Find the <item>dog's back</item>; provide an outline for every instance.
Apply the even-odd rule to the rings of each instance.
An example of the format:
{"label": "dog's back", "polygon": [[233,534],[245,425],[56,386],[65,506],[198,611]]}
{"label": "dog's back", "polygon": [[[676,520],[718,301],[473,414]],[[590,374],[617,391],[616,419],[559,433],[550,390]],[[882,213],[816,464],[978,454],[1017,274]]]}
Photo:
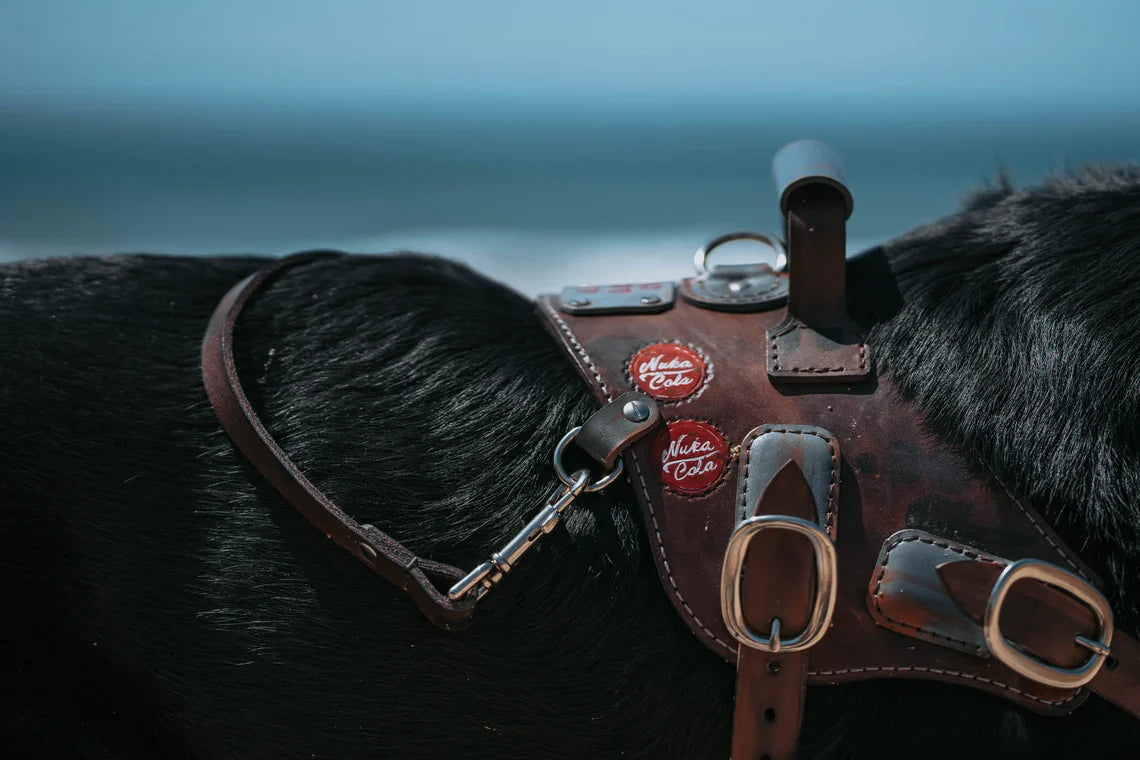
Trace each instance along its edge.
{"label": "dog's back", "polygon": [[[726,756],[733,672],[689,635],[661,593],[626,488],[588,499],[481,609],[471,632],[445,635],[424,622],[408,602],[321,538],[242,462],[216,424],[201,386],[197,350],[215,301],[259,261],[127,257],[21,263],[1,269],[0,544],[8,705],[3,744],[9,756],[138,757],[439,757]],[[872,324],[880,365],[927,411],[932,429],[1035,501],[1110,582],[1120,625],[1137,630],[1140,359],[1135,308],[1140,299],[1140,180],[1123,171],[1061,181],[1038,193],[994,192],[962,214],[894,242],[850,268],[855,311]],[[277,283],[244,314],[235,342],[244,385],[281,443],[309,476],[361,521],[379,524],[417,551],[465,567],[480,561],[532,513],[553,482],[547,459],[554,441],[591,411],[589,396],[534,318],[530,302],[454,264],[417,257],[322,262]],[[988,697],[931,683],[877,683],[810,691],[803,756],[1104,755],[1140,740],[1137,724],[1097,699],[1064,721],[1026,714]]]}

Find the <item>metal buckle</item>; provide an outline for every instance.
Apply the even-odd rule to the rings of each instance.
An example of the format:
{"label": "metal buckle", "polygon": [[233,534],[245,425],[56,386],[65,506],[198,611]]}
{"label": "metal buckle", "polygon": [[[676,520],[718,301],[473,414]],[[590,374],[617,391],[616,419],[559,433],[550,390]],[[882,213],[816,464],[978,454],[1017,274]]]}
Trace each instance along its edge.
{"label": "metal buckle", "polygon": [[[1037,560],[1026,559],[1011,563],[1004,569],[992,588],[983,623],[983,633],[987,647],[995,658],[1016,672],[1040,683],[1059,688],[1074,689],[1083,686],[1096,676],[1109,654],[1114,627],[1113,616],[1108,601],[1100,592],[1078,576],[1053,564]],[[1094,641],[1082,636],[1076,636],[1076,642],[1093,652],[1081,666],[1062,669],[1017,649],[1014,643],[1004,637],[1000,629],[1000,612],[1010,590],[1017,581],[1034,579],[1063,590],[1087,606],[1097,618],[1098,640]]]}
{"label": "metal buckle", "polygon": [[[826,532],[813,522],[787,515],[762,515],[742,521],[733,532],[727,546],[721,575],[721,605],[723,618],[730,633],[741,645],[772,652],[795,652],[810,648],[826,634],[833,614],[837,592],[837,556],[835,546]],[[772,529],[785,530],[804,535],[812,545],[816,569],[816,593],[810,620],[804,630],[789,639],[781,639],[779,618],[775,618],[768,636],[759,635],[750,629],[745,621],[741,596],[744,559],[751,541],[762,531]]]}

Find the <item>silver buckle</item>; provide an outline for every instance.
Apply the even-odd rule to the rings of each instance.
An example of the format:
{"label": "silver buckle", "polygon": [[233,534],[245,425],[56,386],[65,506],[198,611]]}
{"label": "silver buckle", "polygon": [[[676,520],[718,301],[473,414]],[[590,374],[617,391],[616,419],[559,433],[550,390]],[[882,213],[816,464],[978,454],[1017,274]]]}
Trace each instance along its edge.
{"label": "silver buckle", "polygon": [[[742,521],[733,532],[727,546],[721,575],[721,602],[722,614],[729,632],[741,645],[772,652],[795,652],[810,648],[826,634],[833,614],[837,592],[837,556],[835,546],[826,532],[813,522],[787,515],[762,515]],[[810,619],[803,631],[788,639],[781,639],[779,618],[775,618],[768,636],[761,635],[750,629],[745,621],[741,596],[744,559],[751,541],[762,531],[771,529],[791,531],[805,536],[811,544],[814,552],[816,572],[816,594]]]}
{"label": "silver buckle", "polygon": [[[982,625],[986,645],[993,656],[1012,670],[1037,682],[1058,688],[1075,689],[1089,682],[1096,676],[1109,654],[1114,627],[1113,616],[1108,601],[1100,592],[1078,576],[1051,563],[1028,559],[1014,562],[1005,567],[992,588]],[[1076,642],[1093,653],[1084,663],[1074,668],[1062,668],[1048,663],[1016,648],[1014,643],[1004,637],[1000,629],[1000,613],[1008,593],[1017,581],[1034,579],[1063,590],[1087,606],[1097,618],[1098,641],[1077,635]]]}

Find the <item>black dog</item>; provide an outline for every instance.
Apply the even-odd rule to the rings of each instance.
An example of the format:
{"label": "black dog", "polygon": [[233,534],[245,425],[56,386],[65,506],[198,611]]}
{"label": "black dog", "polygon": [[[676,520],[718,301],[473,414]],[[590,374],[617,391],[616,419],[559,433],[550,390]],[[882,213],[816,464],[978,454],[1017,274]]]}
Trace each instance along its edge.
{"label": "black dog", "polygon": [[[4,757],[162,758],[727,758],[734,673],[687,632],[660,587],[626,486],[581,499],[558,529],[482,605],[472,630],[448,635],[427,623],[408,600],[324,539],[249,468],[221,432],[203,392],[197,358],[206,320],[222,293],[262,261],[132,257],[24,262],[2,268],[0,370],[0,539],[5,707],[2,743]],[[929,429],[1037,505],[1107,580],[1119,626],[1137,633],[1140,610],[1140,172],[1119,170],[1066,176],[1028,193],[1001,187],[972,199],[962,213],[885,245],[849,267],[852,311],[872,329],[879,364],[928,415]],[[289,272],[249,306],[235,336],[243,382],[272,433],[312,480],[361,521],[378,524],[418,553],[466,567],[478,563],[534,513],[555,482],[548,459],[554,442],[593,410],[587,391],[539,325],[530,301],[459,266],[435,258],[329,259]],[[1095,697],[1070,718],[1044,718],[968,689],[918,682],[873,682],[809,690],[802,757],[1134,757],[1140,724]]]}

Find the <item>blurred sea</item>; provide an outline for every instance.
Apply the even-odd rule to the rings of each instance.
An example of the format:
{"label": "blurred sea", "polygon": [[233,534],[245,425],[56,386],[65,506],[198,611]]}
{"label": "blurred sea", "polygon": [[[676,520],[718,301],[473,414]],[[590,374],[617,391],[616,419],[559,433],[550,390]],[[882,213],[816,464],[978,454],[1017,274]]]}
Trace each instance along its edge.
{"label": "blurred sea", "polygon": [[1036,107],[977,112],[964,108],[857,108],[851,104],[807,105],[739,113],[722,107],[676,113],[666,105],[608,113],[547,110],[541,113],[447,111],[428,107],[299,109],[281,105],[104,103],[71,107],[0,104],[0,260],[73,254],[148,251],[180,254],[279,253],[320,246],[367,252],[412,249],[461,259],[529,294],[571,283],[604,282],[685,274],[694,248],[713,235],[739,228],[780,231],[769,167],[771,156],[784,142],[803,137],[824,138],[844,155],[856,210],[849,224],[849,249],[858,250],[954,211],[963,196],[1007,170],[1017,185],[1036,183],[1048,173],[1090,162],[1126,162],[1140,160],[1140,109],[1094,112]]}

